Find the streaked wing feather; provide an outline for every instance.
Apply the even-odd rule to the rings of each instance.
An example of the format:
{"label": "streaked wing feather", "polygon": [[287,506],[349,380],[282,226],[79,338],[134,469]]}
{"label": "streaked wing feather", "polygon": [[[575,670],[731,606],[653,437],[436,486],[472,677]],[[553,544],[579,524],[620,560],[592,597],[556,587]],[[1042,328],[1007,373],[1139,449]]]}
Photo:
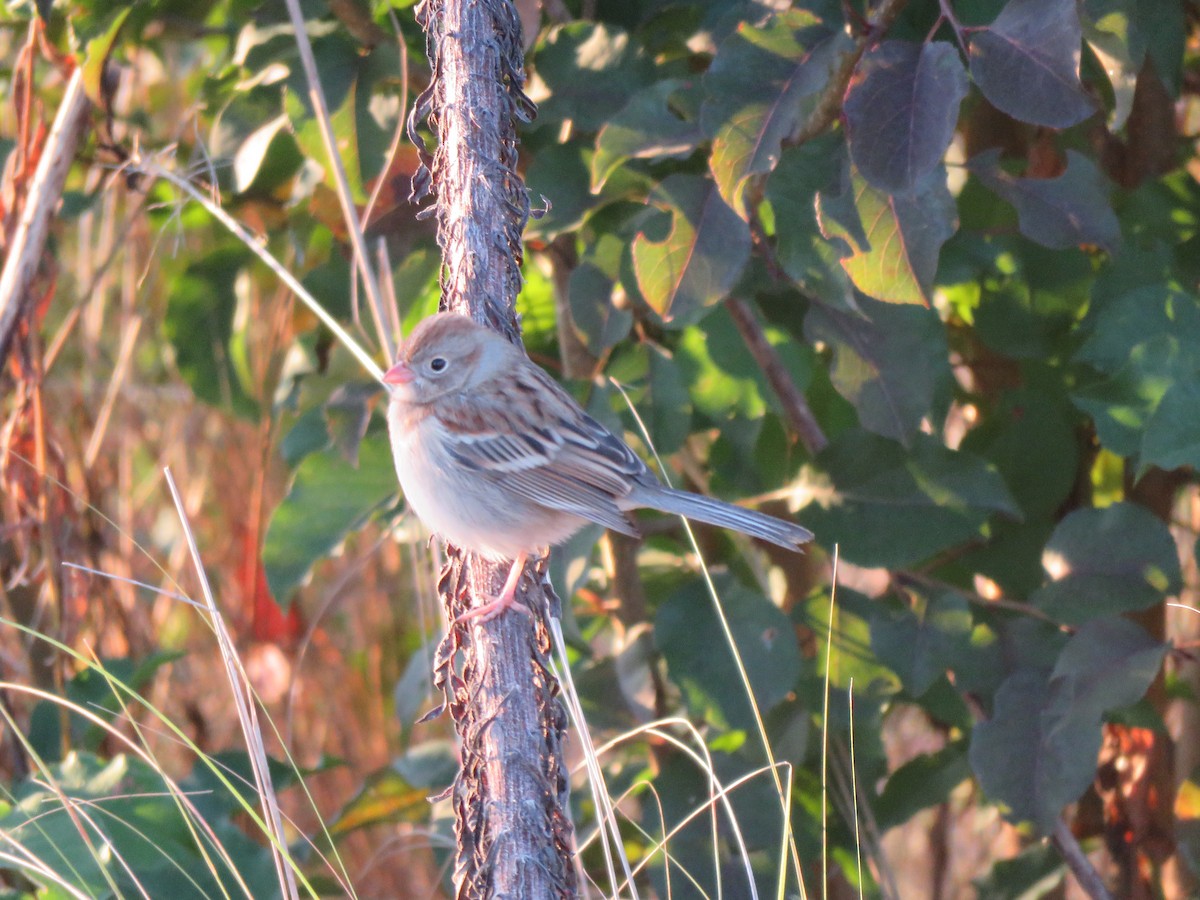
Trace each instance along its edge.
{"label": "streaked wing feather", "polygon": [[511,474],[503,479],[504,488],[546,507],[573,514],[611,529],[637,538],[641,534],[621,511],[611,497],[595,489],[583,487],[549,469],[534,469]]}
{"label": "streaked wing feather", "polygon": [[629,493],[634,479],[643,479],[646,469],[639,457],[598,422],[585,414],[562,388],[538,367],[529,363],[503,391],[490,392],[486,390],[443,400],[438,410],[448,452],[455,461],[544,506],[571,513],[624,533],[636,535],[636,530],[623,515],[617,501]]}

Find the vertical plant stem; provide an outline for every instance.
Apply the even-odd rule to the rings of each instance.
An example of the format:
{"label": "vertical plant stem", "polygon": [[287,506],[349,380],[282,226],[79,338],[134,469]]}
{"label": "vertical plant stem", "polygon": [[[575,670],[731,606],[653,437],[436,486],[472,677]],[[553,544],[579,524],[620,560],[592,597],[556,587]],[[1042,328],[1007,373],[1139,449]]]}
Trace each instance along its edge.
{"label": "vertical plant stem", "polygon": [[[451,546],[439,586],[452,625],[439,653],[436,681],[443,690],[462,742],[462,768],[453,787],[458,849],[454,879],[457,897],[575,897],[578,891],[573,859],[573,835],[566,807],[567,778],[561,752],[566,720],[548,664],[550,641],[544,617],[556,598],[531,566],[524,572],[518,594],[533,613],[528,617],[513,609],[489,621],[455,622],[456,615],[498,593],[508,567],[471,556]],[[414,197],[437,193],[438,240],[443,253],[442,304],[518,341],[514,303],[521,286],[522,234],[529,210],[527,192],[517,172],[515,119],[529,119],[533,107],[522,91],[524,76],[520,23],[511,0],[426,0],[420,14],[434,75],[428,89],[417,99],[408,125],[425,167],[414,179]],[[437,149],[430,154],[415,126],[427,117],[436,129]]]}

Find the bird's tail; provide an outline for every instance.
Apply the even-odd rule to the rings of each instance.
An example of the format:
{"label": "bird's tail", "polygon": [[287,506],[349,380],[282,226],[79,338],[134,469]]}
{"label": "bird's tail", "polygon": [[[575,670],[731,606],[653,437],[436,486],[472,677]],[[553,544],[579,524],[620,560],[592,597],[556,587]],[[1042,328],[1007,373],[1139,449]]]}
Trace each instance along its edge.
{"label": "bird's tail", "polygon": [[654,490],[639,491],[638,501],[646,506],[713,525],[738,531],[778,545],[790,550],[798,550],[800,546],[812,540],[813,534],[806,528],[778,518],[701,495],[657,486]]}

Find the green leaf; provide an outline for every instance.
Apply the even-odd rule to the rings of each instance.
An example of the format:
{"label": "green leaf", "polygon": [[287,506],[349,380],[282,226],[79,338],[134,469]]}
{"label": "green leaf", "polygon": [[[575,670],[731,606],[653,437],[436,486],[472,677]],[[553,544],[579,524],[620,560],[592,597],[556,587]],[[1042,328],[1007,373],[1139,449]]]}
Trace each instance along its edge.
{"label": "green leaf", "polygon": [[633,258],[639,287],[645,299],[668,325],[682,327],[695,321],[710,307],[728,295],[740,276],[750,255],[751,239],[749,228],[722,199],[712,182],[699,176],[676,174],[667,177],[655,190],[650,199],[653,204],[672,214],[672,227],[665,239],[657,242],[644,233],[634,239]]}
{"label": "green leaf", "polygon": [[389,443],[383,434],[369,435],[360,445],[358,465],[353,467],[334,449],[309,454],[300,462],[287,495],[273,513],[263,546],[262,559],[271,593],[286,608],[294,590],[304,581],[314,563],[327,555],[340,544],[348,532],[361,526],[372,513],[394,497],[398,489]]}
{"label": "green leaf", "polygon": [[1000,150],[992,148],[971,158],[969,168],[983,183],[1016,207],[1021,233],[1033,240],[1051,249],[1065,249],[1084,244],[1094,244],[1111,251],[1120,239],[1120,226],[1108,200],[1108,183],[1092,161],[1073,150],[1066,150],[1067,168],[1061,175],[1053,178],[1023,178],[1010,175],[999,166]]}
{"label": "green leaf", "polygon": [[630,158],[656,160],[689,156],[704,138],[698,122],[679,117],[671,102],[673,95],[690,89],[690,83],[682,79],[666,79],[636,93],[623,108],[601,127],[596,139],[596,150],[592,160],[591,175],[591,188],[598,191],[617,167]]}
{"label": "green leaf", "polygon": [[232,407],[235,412],[249,417],[257,414],[257,405],[248,393],[242,370],[233,362],[234,323],[239,304],[238,280],[251,256],[243,247],[220,249],[198,258],[173,282],[162,327],[164,334],[173,346],[178,370],[198,398],[213,405]]}
{"label": "green leaf", "polygon": [[872,187],[892,194],[911,191],[939,166],[952,139],[960,105],[968,90],[967,76],[955,46],[944,42],[919,43],[886,39],[866,53],[857,66],[844,101],[844,114],[851,157],[857,169]]}
{"label": "green leaf", "polygon": [[1073,511],[1059,524],[1046,546],[1042,562],[1053,579],[1030,597],[1030,602],[1058,621],[1070,624],[1082,623],[1098,616],[1140,610],[1161,602],[1166,595],[1177,592],[1181,584],[1181,574],[1174,542],[1165,524],[1143,507],[1127,503],[1117,503],[1103,509],[1086,508]]}
{"label": "green leaf", "polygon": [[[340,30],[312,37],[312,48],[329,112],[337,151],[345,170],[352,195],[357,203],[366,203],[367,195],[364,184],[386,158],[392,130],[400,114],[398,101],[371,90],[380,79],[399,68],[396,50],[385,42],[365,54],[360,44],[347,33]],[[285,109],[294,127],[295,138],[305,155],[323,166],[326,185],[333,185],[333,173],[310,98],[306,77],[297,59],[292,62],[285,99]]]}
{"label": "green leaf", "polygon": [[840,134],[829,134],[785,150],[767,181],[765,193],[774,216],[777,258],[785,273],[810,295],[840,309],[848,310],[856,308],[852,285],[833,247],[821,234],[816,213],[816,193],[837,178],[846,157],[845,146]]}
{"label": "green leaf", "polygon": [[951,377],[948,365],[945,328],[933,310],[886,304],[865,298],[860,304],[861,314],[842,312],[814,302],[804,320],[805,337],[812,343],[825,343],[834,354],[829,376],[838,392],[854,405],[863,428],[908,444],[920,430],[923,418],[928,415],[935,390],[947,386]]}
{"label": "green leaf", "polygon": [[689,435],[692,421],[692,409],[690,397],[679,366],[669,353],[657,345],[647,344],[649,388],[646,407],[641,411],[646,421],[658,452],[665,455],[673,453],[681,447]]}
{"label": "green leaf", "polygon": [[912,595],[913,607],[887,613],[882,611],[871,619],[871,647],[880,660],[900,677],[908,693],[915,697],[921,696],[948,670],[952,670],[971,653],[972,616],[966,600],[951,591],[935,596]]}
{"label": "green leaf", "polygon": [[589,181],[589,160],[592,154],[577,141],[544,147],[534,156],[527,173],[527,185],[532,198],[544,197],[549,203],[549,208],[541,218],[530,219],[526,231],[527,237],[537,237],[550,240],[562,233],[578,229],[587,213],[596,205],[598,199],[591,191]]}
{"label": "green leaf", "polygon": [[1067,871],[1066,864],[1057,849],[1049,842],[1033,843],[1014,858],[997,861],[986,875],[973,881],[978,892],[976,900],[1037,900],[1052,895],[1053,890],[1062,883]]}
{"label": "green leaf", "polygon": [[134,7],[128,4],[117,11],[103,33],[88,41],[84,53],[82,79],[84,90],[89,100],[98,108],[107,114],[111,114],[110,102],[113,85],[106,85],[105,80],[106,67],[121,30]]}
{"label": "green leaf", "polygon": [[269,195],[287,183],[295,174],[304,160],[289,130],[290,124],[286,115],[280,115],[253,132],[238,149],[233,159],[234,187],[237,192],[244,194]]}
{"label": "green leaf", "polygon": [[[27,780],[15,788],[16,801],[0,821],[0,832],[38,866],[21,870],[35,885],[55,885],[41,874],[43,864],[75,890],[69,896],[109,897],[115,896],[188,897],[248,895],[258,897],[277,897],[279,888],[270,854],[225,817],[205,816],[203,846],[198,846],[196,825],[185,820],[161,773],[138,759],[121,755],[105,762],[89,754],[73,753],[48,770],[47,777],[57,789],[49,787],[41,777]],[[91,810],[86,826],[80,825],[79,810]],[[74,801],[68,810],[58,791]],[[223,852],[212,854],[212,840],[219,844]],[[88,831],[86,842],[80,831],[82,826]],[[38,896],[68,896],[45,892]]]}
{"label": "green leaf", "polygon": [[[704,583],[695,580],[670,596],[660,607],[655,620],[655,641],[667,664],[669,677],[684,691],[692,708],[699,712],[707,710],[732,728],[753,729],[754,721],[743,686]],[[716,578],[717,590],[757,702],[763,713],[784,700],[794,687],[801,671],[801,659],[794,629],[782,611],[756,591],[749,590],[727,576]]]}
{"label": "green leaf", "polygon": [[972,32],[970,43],[970,73],[985,97],[1000,110],[1022,121],[1062,129],[1078,123],[1095,112],[1095,106],[1080,83],[1079,72],[1082,33],[1075,0],[1010,0],[991,26]]}
{"label": "green leaf", "polygon": [[381,390],[380,384],[373,382],[345,382],[333,391],[323,408],[328,436],[344,459],[352,466],[358,466],[358,450],[370,424],[371,407]]}
{"label": "green leaf", "polygon": [[317,405],[309,409],[298,418],[281,441],[279,447],[281,457],[289,467],[295,468],[304,457],[312,453],[325,449],[330,446],[332,440],[323,406]]}
{"label": "green leaf", "polygon": [[1157,466],[1167,470],[1187,466],[1200,470],[1200,376],[1177,382],[1169,387],[1147,423],[1143,437],[1138,472],[1142,475],[1150,466]]}
{"label": "green leaf", "polygon": [[971,740],[970,759],[982,787],[990,796],[1007,804],[1011,819],[1032,821],[1044,835],[1050,833],[1064,806],[1078,799],[1093,780],[1101,738],[1101,717],[1111,710],[1130,705],[1142,697],[1159,671],[1167,646],[1152,639],[1139,625],[1116,616],[1086,622],[1064,647],[1051,674],[1025,668],[1010,676],[997,692],[992,719],[975,727]]}
{"label": "green leaf", "polygon": [[[987,262],[974,267],[973,282],[959,286],[964,294],[975,293],[978,306],[971,310],[978,338],[996,352],[1017,360],[1056,361],[1069,349],[1068,336],[1088,302],[1095,275],[1093,263],[1081,250],[1052,251],[1016,235],[982,241],[978,236],[972,238],[976,251],[991,255]],[[975,181],[969,181],[965,193]]]}
{"label": "green leaf", "polygon": [[880,796],[871,804],[881,833],[908,820],[919,811],[947,801],[952,790],[971,776],[965,742],[957,741],[947,745],[937,752],[918,755],[901,766],[889,776]]}
{"label": "green leaf", "polygon": [[688,388],[696,411],[721,427],[739,420],[760,418],[768,408],[765,399],[767,388],[760,368],[750,354],[725,307],[720,306],[698,324],[685,329],[682,333],[675,351],[675,357]]}
{"label": "green leaf", "polygon": [[[354,832],[366,827],[428,822],[431,806],[428,799],[431,785],[414,784],[393,766],[370,775],[359,791],[328,825],[330,835],[339,840]],[[438,751],[447,765],[442,767],[451,780],[453,776],[453,749],[446,742],[432,742],[434,746],[422,745],[422,752]]]}
{"label": "green leaf", "polygon": [[[1167,462],[1186,458],[1186,422],[1173,420],[1173,412],[1156,418],[1156,411],[1166,394],[1176,385],[1192,382],[1200,370],[1200,297],[1180,289],[1165,272],[1156,280],[1155,256],[1123,253],[1097,281],[1091,304],[1079,330],[1084,339],[1072,360],[1081,366],[1071,400],[1092,417],[1103,445],[1119,455],[1131,456],[1143,450],[1151,420],[1157,418],[1148,450],[1157,458]],[[1188,388],[1179,388],[1171,404],[1180,404],[1178,411],[1188,411]]]}
{"label": "green leaf", "polygon": [[580,21],[553,28],[533,56],[533,67],[548,89],[549,97],[539,102],[538,120],[551,122],[569,120],[584,132],[594,132],[614,117],[638,91],[652,82],[653,65],[622,29],[603,24]]}
{"label": "green leaf", "polygon": [[918,433],[910,451],[892,441],[861,431],[849,430],[833,439],[816,461],[832,482],[832,490],[820,506],[812,504],[801,511],[800,522],[814,531],[823,546],[839,545],[843,557],[859,565],[898,568],[909,567],[957,544],[982,537],[987,520],[996,513],[1018,515],[1016,504],[994,467],[972,454],[952,451],[930,436]]}
{"label": "green leaf", "polygon": [[816,102],[818,91],[828,83],[833,69],[841,63],[842,55],[854,52],[853,40],[841,29],[831,29],[807,10],[794,10],[779,14],[762,28],[744,25],[722,42],[703,82],[707,96],[700,118],[705,132],[714,139],[709,165],[722,197],[739,216],[747,217],[742,195],[748,178],[771,171],[779,159],[783,142],[792,137],[806,120]]}
{"label": "green leaf", "polygon": [[[1200,367],[1200,296],[1163,282],[1166,277],[1115,289],[1108,284],[1114,278],[1128,277],[1105,269],[1097,280],[1091,303],[1079,330],[1085,339],[1072,359],[1108,373],[1114,373],[1127,364],[1137,348],[1158,337],[1179,339],[1184,351],[1183,363],[1191,367]],[[1134,258],[1133,265],[1142,261]]]}
{"label": "green leaf", "polygon": [[1108,78],[1114,95],[1114,108],[1108,119],[1107,125],[1110,131],[1115,133],[1124,126],[1132,110],[1138,74],[1144,64],[1147,47],[1140,30],[1136,12],[1132,7],[1138,5],[1127,0],[1085,0],[1081,11],[1084,36]]}
{"label": "green leaf", "polygon": [[571,312],[571,319],[592,354],[599,356],[625,338],[632,326],[633,316],[630,309],[617,307],[614,302],[622,255],[626,249],[626,243],[615,235],[607,234],[601,236],[587,248],[580,264],[572,270],[568,280],[567,294]]}
{"label": "green leaf", "polygon": [[1110,375],[1092,376],[1083,375],[1071,396],[1073,403],[1092,418],[1098,436],[1103,446],[1119,456],[1132,456],[1141,449],[1144,432],[1162,399],[1179,378],[1187,375],[1186,351],[1175,337],[1159,335],[1133,348],[1128,363]]}
{"label": "green leaf", "polygon": [[[100,660],[108,676],[94,668],[85,668],[67,682],[64,693],[66,700],[107,722],[111,722],[122,710],[122,703],[129,699],[121,686],[140,693],[161,667],[179,658],[183,654],[176,652],[159,652],[137,660],[125,657]],[[61,760],[64,747],[62,730],[64,706],[60,701],[42,700],[35,706],[30,718],[29,739],[39,756],[48,762]],[[69,728],[67,748],[98,753],[109,733],[103,727],[74,712],[68,712],[66,720]]]}
{"label": "green leaf", "polygon": [[[995,464],[1019,504],[1027,522],[1038,519],[1048,519],[1057,511],[1073,490],[1080,456],[1078,440],[1073,425],[1071,408],[1060,392],[1057,396],[1048,386],[1036,385],[1009,391],[1002,395],[995,409],[966,435],[961,445],[962,449],[978,454]],[[1032,446],[1039,449],[1039,465],[1030,465],[1029,450]]]}
{"label": "green leaf", "polygon": [[852,167],[832,190],[822,192],[818,199],[819,222],[824,236],[841,244],[842,265],[858,289],[870,296],[887,302],[929,305],[941,245],[957,230],[957,219],[954,201],[946,185],[945,172],[939,167],[910,193],[892,196],[874,188]]}

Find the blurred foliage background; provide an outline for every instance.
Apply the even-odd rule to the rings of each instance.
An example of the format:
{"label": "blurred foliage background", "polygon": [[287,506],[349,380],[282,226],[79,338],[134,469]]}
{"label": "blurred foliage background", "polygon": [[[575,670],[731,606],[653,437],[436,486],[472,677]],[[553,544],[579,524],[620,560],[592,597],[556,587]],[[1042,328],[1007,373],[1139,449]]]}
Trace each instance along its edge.
{"label": "blurred foliage background", "polygon": [[[1200,452],[1200,8],[1191,0],[803,0],[792,5],[721,0],[521,0],[536,121],[522,129],[522,164],[534,204],[520,308],[528,352],[679,484],[800,520],[818,535],[810,553],[797,557],[704,527],[697,534],[777,759],[793,766],[789,806],[808,892],[835,896],[1006,897],[1078,896],[1058,847],[1069,830],[1117,897],[1195,896],[1200,839],[1196,569]],[[65,815],[34,814],[67,794],[117,805],[96,831],[131,860],[63,867],[83,895],[209,896],[230,874],[214,864],[209,885],[179,874],[202,855],[169,801],[151,802],[164,771],[205,790],[195,751],[141,710],[122,708],[88,656],[143,693],[201,750],[245,766],[223,667],[202,617],[173,594],[197,596],[198,584],[162,473],[170,466],[242,661],[271,718],[267,750],[296,763],[275,773],[293,836],[320,892],[339,896],[316,851],[337,846],[358,896],[431,896],[447,889],[448,803],[431,803],[456,766],[447,723],[415,723],[436,702],[428,678],[438,631],[433,552],[397,493],[378,386],[250,250],[170,184],[132,165],[149,157],[189,178],[243,224],[382,362],[285,5],[271,0],[123,2],[7,3],[0,38],[7,92],[0,110],[0,212],[10,241],[69,69],[82,65],[93,106],[54,228],[0,378],[0,659],[5,727],[0,767],[0,840],[68,858],[81,836]],[[648,518],[644,543],[587,530],[552,557],[578,689],[594,740],[617,742],[602,758],[643,892],[697,897],[747,889],[726,831],[715,846],[703,808],[710,776],[645,724],[675,714],[696,726],[723,783],[766,762],[746,694],[681,524]],[[412,6],[399,0],[311,0],[301,5],[354,201],[401,333],[437,308],[439,259],[432,223],[406,201],[417,158],[402,125],[429,72]],[[760,890],[770,895],[779,867],[780,796],[761,773],[730,795]],[[261,839],[222,788],[206,810],[254,898],[279,892]],[[64,896],[30,865],[0,861],[4,896]],[[66,697],[113,724],[106,732],[50,698]],[[581,836],[595,819],[586,790],[574,791]],[[154,748],[153,765],[130,754],[117,733]],[[582,865],[603,884],[601,857],[589,845]]]}

